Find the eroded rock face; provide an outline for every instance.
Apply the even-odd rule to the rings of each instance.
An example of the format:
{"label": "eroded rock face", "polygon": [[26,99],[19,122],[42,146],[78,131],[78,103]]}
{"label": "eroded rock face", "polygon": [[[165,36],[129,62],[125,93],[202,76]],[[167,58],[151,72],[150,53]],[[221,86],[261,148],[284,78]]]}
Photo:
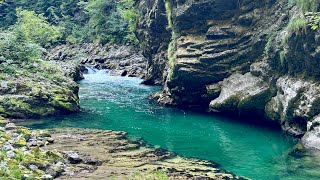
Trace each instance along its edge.
{"label": "eroded rock face", "polygon": [[[258,114],[264,119],[270,119],[281,124],[284,130],[296,136],[301,137],[307,132],[308,137],[317,137],[316,129],[308,131],[307,124],[313,121],[320,111],[319,107],[319,88],[320,34],[319,30],[311,31],[308,26],[306,32],[295,32],[286,28],[290,19],[299,13],[299,9],[286,1],[278,0],[247,0],[239,1],[201,0],[197,1],[189,0],[170,1],[170,11],[172,23],[171,32],[171,43],[176,46],[168,48],[169,55],[173,55],[174,62],[170,62],[165,58],[160,62],[161,66],[171,67],[163,70],[161,74],[170,74],[164,81],[165,86],[162,93],[155,96],[159,103],[188,107],[198,106],[216,112],[231,112],[241,115],[254,115]],[[152,45],[151,41],[160,41],[159,36],[154,36],[144,29],[140,28],[139,33],[149,34],[138,39],[148,47]],[[159,56],[159,51],[148,51],[149,68],[159,66],[159,60],[153,57]],[[146,11],[143,15],[155,9],[156,5],[152,3],[145,7]],[[156,19],[161,16],[152,16],[154,22],[162,22],[162,28],[164,21]],[[155,73],[148,71],[152,78],[159,77],[159,72]],[[140,20],[140,27],[148,27],[146,21]],[[163,41],[161,48],[169,46],[162,45],[169,42]],[[163,4],[158,0],[156,4]],[[162,8],[161,15],[164,13]]]}
{"label": "eroded rock face", "polygon": [[165,1],[163,0],[156,0],[152,1],[139,1],[137,7],[140,12],[139,24],[138,22],[136,34],[141,44],[143,51],[143,53],[146,58],[148,62],[147,73],[145,84],[163,84],[167,76],[167,60],[168,62],[167,54],[167,50],[171,37],[171,33],[169,28],[168,30],[168,23],[166,14]]}
{"label": "eroded rock face", "polygon": [[311,81],[308,81],[296,78],[292,78],[285,76],[278,79],[276,83],[277,93],[266,106],[266,113],[268,117],[274,120],[280,120],[283,125],[284,129],[298,136],[302,136],[305,132],[307,127],[307,122],[317,115],[320,110],[320,88],[319,84]]}

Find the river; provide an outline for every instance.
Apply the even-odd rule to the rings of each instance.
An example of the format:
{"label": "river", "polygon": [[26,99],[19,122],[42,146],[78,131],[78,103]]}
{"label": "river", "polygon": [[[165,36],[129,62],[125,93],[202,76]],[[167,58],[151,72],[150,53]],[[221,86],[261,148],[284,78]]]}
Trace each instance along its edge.
{"label": "river", "polygon": [[125,131],[129,133],[130,137],[140,137],[152,146],[163,148],[183,156],[210,160],[220,164],[222,168],[239,175],[261,180],[282,179],[314,179],[318,177],[320,171],[319,164],[320,161],[316,161],[314,157],[303,158],[290,156],[289,153],[296,142],[293,138],[284,134],[281,130],[252,123],[245,123],[236,119],[222,117],[210,114],[206,114],[182,110],[174,108],[162,107],[149,101],[147,97],[152,94],[160,90],[161,87],[140,85],[141,79],[137,78],[110,76],[107,72],[102,70],[94,73],[91,69],[91,73],[85,75],[85,79],[79,82],[80,90],[79,97],[80,95],[81,112],[73,114],[42,119],[30,120],[27,125],[32,128],[49,128],[70,127],[89,128]]}

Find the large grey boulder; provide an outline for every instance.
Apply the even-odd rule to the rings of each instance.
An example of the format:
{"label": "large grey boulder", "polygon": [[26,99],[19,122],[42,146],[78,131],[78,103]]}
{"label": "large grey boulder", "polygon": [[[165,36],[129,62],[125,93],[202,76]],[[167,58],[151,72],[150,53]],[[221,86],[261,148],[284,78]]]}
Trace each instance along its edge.
{"label": "large grey boulder", "polygon": [[221,92],[219,97],[210,102],[210,107],[209,107],[211,111],[222,112],[226,112],[230,111],[235,112],[239,111],[239,113],[255,113],[264,110],[265,105],[270,99],[272,95],[272,92],[269,84],[264,81],[258,77],[254,76],[250,73],[243,74],[245,75],[239,74],[235,74],[225,79],[221,84]]}

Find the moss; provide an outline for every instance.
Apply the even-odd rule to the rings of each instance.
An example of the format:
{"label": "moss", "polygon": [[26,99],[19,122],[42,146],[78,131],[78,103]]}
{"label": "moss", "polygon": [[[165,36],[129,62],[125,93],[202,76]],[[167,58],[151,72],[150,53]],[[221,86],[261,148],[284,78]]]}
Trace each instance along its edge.
{"label": "moss", "polygon": [[297,34],[305,34],[307,30],[308,24],[307,20],[304,15],[297,15],[291,18],[289,23],[287,27],[287,31],[289,32],[293,32]]}
{"label": "moss", "polygon": [[46,154],[46,159],[47,159],[51,162],[52,162],[56,163],[60,161],[61,162],[65,161],[64,160],[63,156],[59,152],[51,151],[47,151]]}
{"label": "moss", "polygon": [[51,137],[51,135],[49,131],[47,130],[37,130],[37,136],[45,138],[46,137]]}
{"label": "moss", "polygon": [[153,170],[155,171],[141,172],[135,172],[131,177],[130,175],[129,179],[134,180],[168,180],[169,178],[165,172],[163,171],[161,171],[157,170],[159,171]]}
{"label": "moss", "polygon": [[22,135],[26,140],[29,140],[31,136],[31,132],[32,133],[28,128],[18,126],[17,129],[17,133]]}
{"label": "moss", "polygon": [[12,144],[16,147],[22,147],[27,146],[27,144],[26,139],[22,137],[23,138],[20,138],[15,142]]}
{"label": "moss", "polygon": [[73,99],[72,99],[68,96],[59,94],[55,96],[54,97],[52,101],[52,102],[55,106],[59,106],[58,107],[68,111],[77,111],[78,107],[78,106]]}
{"label": "moss", "polygon": [[[7,119],[2,119],[0,118],[0,126],[4,126],[7,124],[11,121],[7,120]],[[1,116],[0,116],[1,117]]]}

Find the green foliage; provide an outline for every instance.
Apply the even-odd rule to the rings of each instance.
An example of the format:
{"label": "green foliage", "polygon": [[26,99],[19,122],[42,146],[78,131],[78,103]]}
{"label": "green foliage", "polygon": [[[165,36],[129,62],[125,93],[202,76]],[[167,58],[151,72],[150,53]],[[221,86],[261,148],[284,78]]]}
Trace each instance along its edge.
{"label": "green foliage", "polygon": [[276,32],[271,32],[273,33],[268,34],[267,38],[267,42],[264,49],[264,55],[268,56],[272,46],[273,41],[275,38],[277,34]]}
{"label": "green foliage", "polygon": [[127,40],[131,42],[137,43],[138,41],[134,33],[136,29],[137,24],[139,17],[139,15],[137,11],[134,6],[135,5],[135,1],[133,0],[122,0],[121,2],[121,6],[122,16],[124,19],[124,20],[128,22],[129,27],[129,31],[127,36]]}
{"label": "green foliage", "polygon": [[295,34],[299,34],[306,33],[308,25],[308,23],[306,17],[303,15],[297,15],[291,18],[287,27],[287,31],[297,33]]}
{"label": "green foliage", "polygon": [[23,38],[27,41],[33,43],[38,44],[42,46],[48,46],[53,43],[57,42],[60,37],[62,36],[61,29],[61,28],[51,25],[47,22],[45,17],[41,14],[36,14],[35,12],[26,10],[18,9],[17,10],[17,17],[18,19],[16,24],[12,28],[19,36]]}
{"label": "green foliage", "polygon": [[284,51],[280,51],[279,56],[280,56],[280,60],[281,64],[283,64],[286,57],[285,56],[285,52]]}
{"label": "green foliage", "polygon": [[138,18],[138,14],[134,7],[134,0],[63,0],[8,0],[0,4],[0,27],[5,29],[17,23],[19,14],[22,13],[16,10],[20,8],[31,12],[33,10],[34,14],[29,13],[24,15],[30,15],[38,18],[47,20],[51,24],[55,25],[55,30],[57,30],[57,25],[60,32],[52,37],[51,42],[52,43],[59,39],[61,43],[65,41],[72,43],[76,43],[99,42],[103,44],[108,43],[116,43],[137,42],[134,32]]}
{"label": "green foliage", "polygon": [[0,32],[0,63],[2,66],[0,67],[0,71],[4,69],[6,63],[14,63],[31,62],[31,61],[40,59],[41,54],[43,50],[41,47],[35,44],[25,42],[25,41],[21,40],[21,38],[15,34],[10,32]]}
{"label": "green foliage", "polygon": [[307,18],[309,23],[308,24],[311,28],[313,30],[317,30],[319,28],[320,18],[320,13],[318,12],[310,12],[305,14]]}
{"label": "green foliage", "polygon": [[172,15],[172,5],[170,0],[165,0],[165,4],[167,20],[168,22],[167,29],[170,29],[171,31],[171,41],[168,46],[167,53],[168,53],[168,57],[170,69],[168,76],[169,81],[171,78],[172,80],[173,75],[173,71],[175,63],[175,58],[176,60],[175,53],[177,49],[176,44],[176,36],[175,32],[173,28]]}
{"label": "green foliage", "polygon": [[125,42],[125,38],[127,34],[128,30],[128,25],[124,19],[123,19],[115,1],[113,0],[91,0],[87,1],[81,1],[77,4],[82,7],[89,18],[88,25],[87,23],[86,27],[90,42],[94,41],[98,41],[98,42],[103,44],[110,43],[121,43]]}
{"label": "green foliage", "polygon": [[299,8],[302,12],[316,12],[318,11],[319,3],[320,5],[320,0],[296,0],[296,3]]}
{"label": "green foliage", "polygon": [[166,13],[167,17],[168,25],[167,27],[171,29],[172,29],[172,24],[173,26],[172,19],[172,5],[170,0],[165,0],[165,5]]}

